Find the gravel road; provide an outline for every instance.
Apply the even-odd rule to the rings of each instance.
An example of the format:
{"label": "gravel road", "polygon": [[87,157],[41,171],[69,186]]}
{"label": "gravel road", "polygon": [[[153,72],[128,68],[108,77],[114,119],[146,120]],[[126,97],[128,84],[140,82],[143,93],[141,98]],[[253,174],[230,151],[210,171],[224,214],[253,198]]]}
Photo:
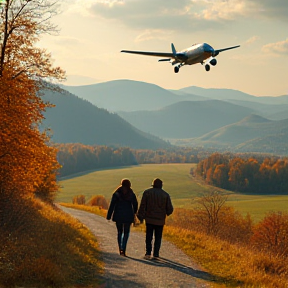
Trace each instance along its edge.
{"label": "gravel road", "polygon": [[116,227],[114,222],[108,221],[104,218],[90,213],[65,207],[61,207],[62,210],[76,218],[89,228],[94,234],[98,240],[105,267],[105,271],[104,275],[105,283],[103,287],[108,288],[128,288],[132,287],[143,288],[166,288],[171,287],[175,288],[179,287],[184,288],[196,287],[197,288],[212,287],[213,281],[213,276],[208,273],[203,271],[196,263],[175,246],[169,242],[163,239],[160,254],[161,260],[146,260],[143,258],[145,253],[145,233],[131,231],[127,246],[127,257],[120,256],[118,253],[118,248],[116,236]]}

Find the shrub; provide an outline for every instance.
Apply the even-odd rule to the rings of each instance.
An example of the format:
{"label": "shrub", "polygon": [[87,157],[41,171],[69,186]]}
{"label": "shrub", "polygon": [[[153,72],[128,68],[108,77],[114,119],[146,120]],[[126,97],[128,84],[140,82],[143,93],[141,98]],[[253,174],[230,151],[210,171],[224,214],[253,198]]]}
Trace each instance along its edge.
{"label": "shrub", "polygon": [[108,209],[108,203],[104,196],[102,195],[98,195],[94,196],[89,200],[88,205],[92,206],[96,206],[100,207],[104,209]]}
{"label": "shrub", "polygon": [[72,203],[75,204],[81,205],[85,205],[86,201],[85,196],[83,195],[78,195],[74,197],[73,198]]}
{"label": "shrub", "polygon": [[269,212],[264,219],[255,226],[254,233],[252,239],[252,244],[258,249],[264,251],[269,254],[272,254],[284,258],[288,258],[288,213],[282,212]]}

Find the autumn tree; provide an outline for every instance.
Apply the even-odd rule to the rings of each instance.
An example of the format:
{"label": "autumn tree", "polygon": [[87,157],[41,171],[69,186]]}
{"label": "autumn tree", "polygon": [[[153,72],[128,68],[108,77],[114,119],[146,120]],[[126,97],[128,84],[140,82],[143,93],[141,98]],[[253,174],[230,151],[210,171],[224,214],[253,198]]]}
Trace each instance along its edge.
{"label": "autumn tree", "polygon": [[1,2],[0,13],[0,200],[11,196],[32,194],[47,200],[52,198],[57,189],[55,173],[59,166],[56,160],[56,149],[49,144],[49,138],[46,132],[40,132],[39,125],[43,117],[43,113],[50,104],[46,103],[42,100],[40,92],[45,88],[55,89],[44,80],[55,79],[60,80],[64,78],[64,73],[59,67],[53,68],[50,56],[46,51],[35,46],[41,33],[52,33],[56,31],[50,20],[56,10],[54,2],[47,0],[7,0]]}
{"label": "autumn tree", "polygon": [[203,227],[205,227],[206,233],[209,234],[217,236],[221,224],[220,219],[220,214],[227,200],[227,196],[222,193],[218,191],[211,191],[196,199],[196,200],[200,208],[199,211],[198,215],[198,219],[199,223],[201,222]]}
{"label": "autumn tree", "polygon": [[258,223],[254,229],[254,233],[252,239],[252,245],[260,250],[264,251],[269,254],[273,254],[287,259],[288,255],[288,213],[282,212],[271,212],[266,215],[264,219]]}

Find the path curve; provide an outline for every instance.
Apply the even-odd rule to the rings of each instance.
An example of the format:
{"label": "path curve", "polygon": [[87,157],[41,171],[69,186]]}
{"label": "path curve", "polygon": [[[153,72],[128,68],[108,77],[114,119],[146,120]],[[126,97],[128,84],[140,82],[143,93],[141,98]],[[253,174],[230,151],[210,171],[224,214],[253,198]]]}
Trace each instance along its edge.
{"label": "path curve", "polygon": [[163,239],[160,252],[161,261],[149,260],[143,259],[145,252],[145,234],[140,232],[133,232],[131,231],[127,246],[127,257],[120,256],[118,253],[115,223],[97,215],[83,211],[60,206],[62,210],[76,218],[90,229],[97,238],[102,255],[105,268],[104,270],[105,288],[157,288],[166,288],[170,287],[177,288],[189,288],[187,287],[205,288],[212,287],[208,284],[213,282],[213,276],[206,272],[200,269],[196,263],[174,245]]}

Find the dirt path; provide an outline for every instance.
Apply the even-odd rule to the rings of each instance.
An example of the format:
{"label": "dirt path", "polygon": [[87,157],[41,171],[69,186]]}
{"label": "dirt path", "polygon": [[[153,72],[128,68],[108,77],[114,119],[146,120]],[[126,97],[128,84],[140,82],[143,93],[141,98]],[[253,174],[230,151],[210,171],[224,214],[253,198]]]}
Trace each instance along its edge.
{"label": "dirt path", "polygon": [[209,284],[213,283],[213,276],[201,270],[191,259],[175,246],[167,241],[163,240],[160,252],[161,261],[149,260],[144,260],[145,248],[145,234],[140,232],[131,232],[127,246],[127,253],[128,257],[123,257],[118,254],[115,223],[108,221],[102,217],[86,212],[69,208],[61,207],[62,210],[76,218],[88,227],[98,239],[100,248],[103,254],[103,260],[105,264],[105,288],[126,288],[135,287],[139,288],[143,287],[147,288],[154,287],[160,288],[177,287],[185,288],[196,287],[211,287]]}

